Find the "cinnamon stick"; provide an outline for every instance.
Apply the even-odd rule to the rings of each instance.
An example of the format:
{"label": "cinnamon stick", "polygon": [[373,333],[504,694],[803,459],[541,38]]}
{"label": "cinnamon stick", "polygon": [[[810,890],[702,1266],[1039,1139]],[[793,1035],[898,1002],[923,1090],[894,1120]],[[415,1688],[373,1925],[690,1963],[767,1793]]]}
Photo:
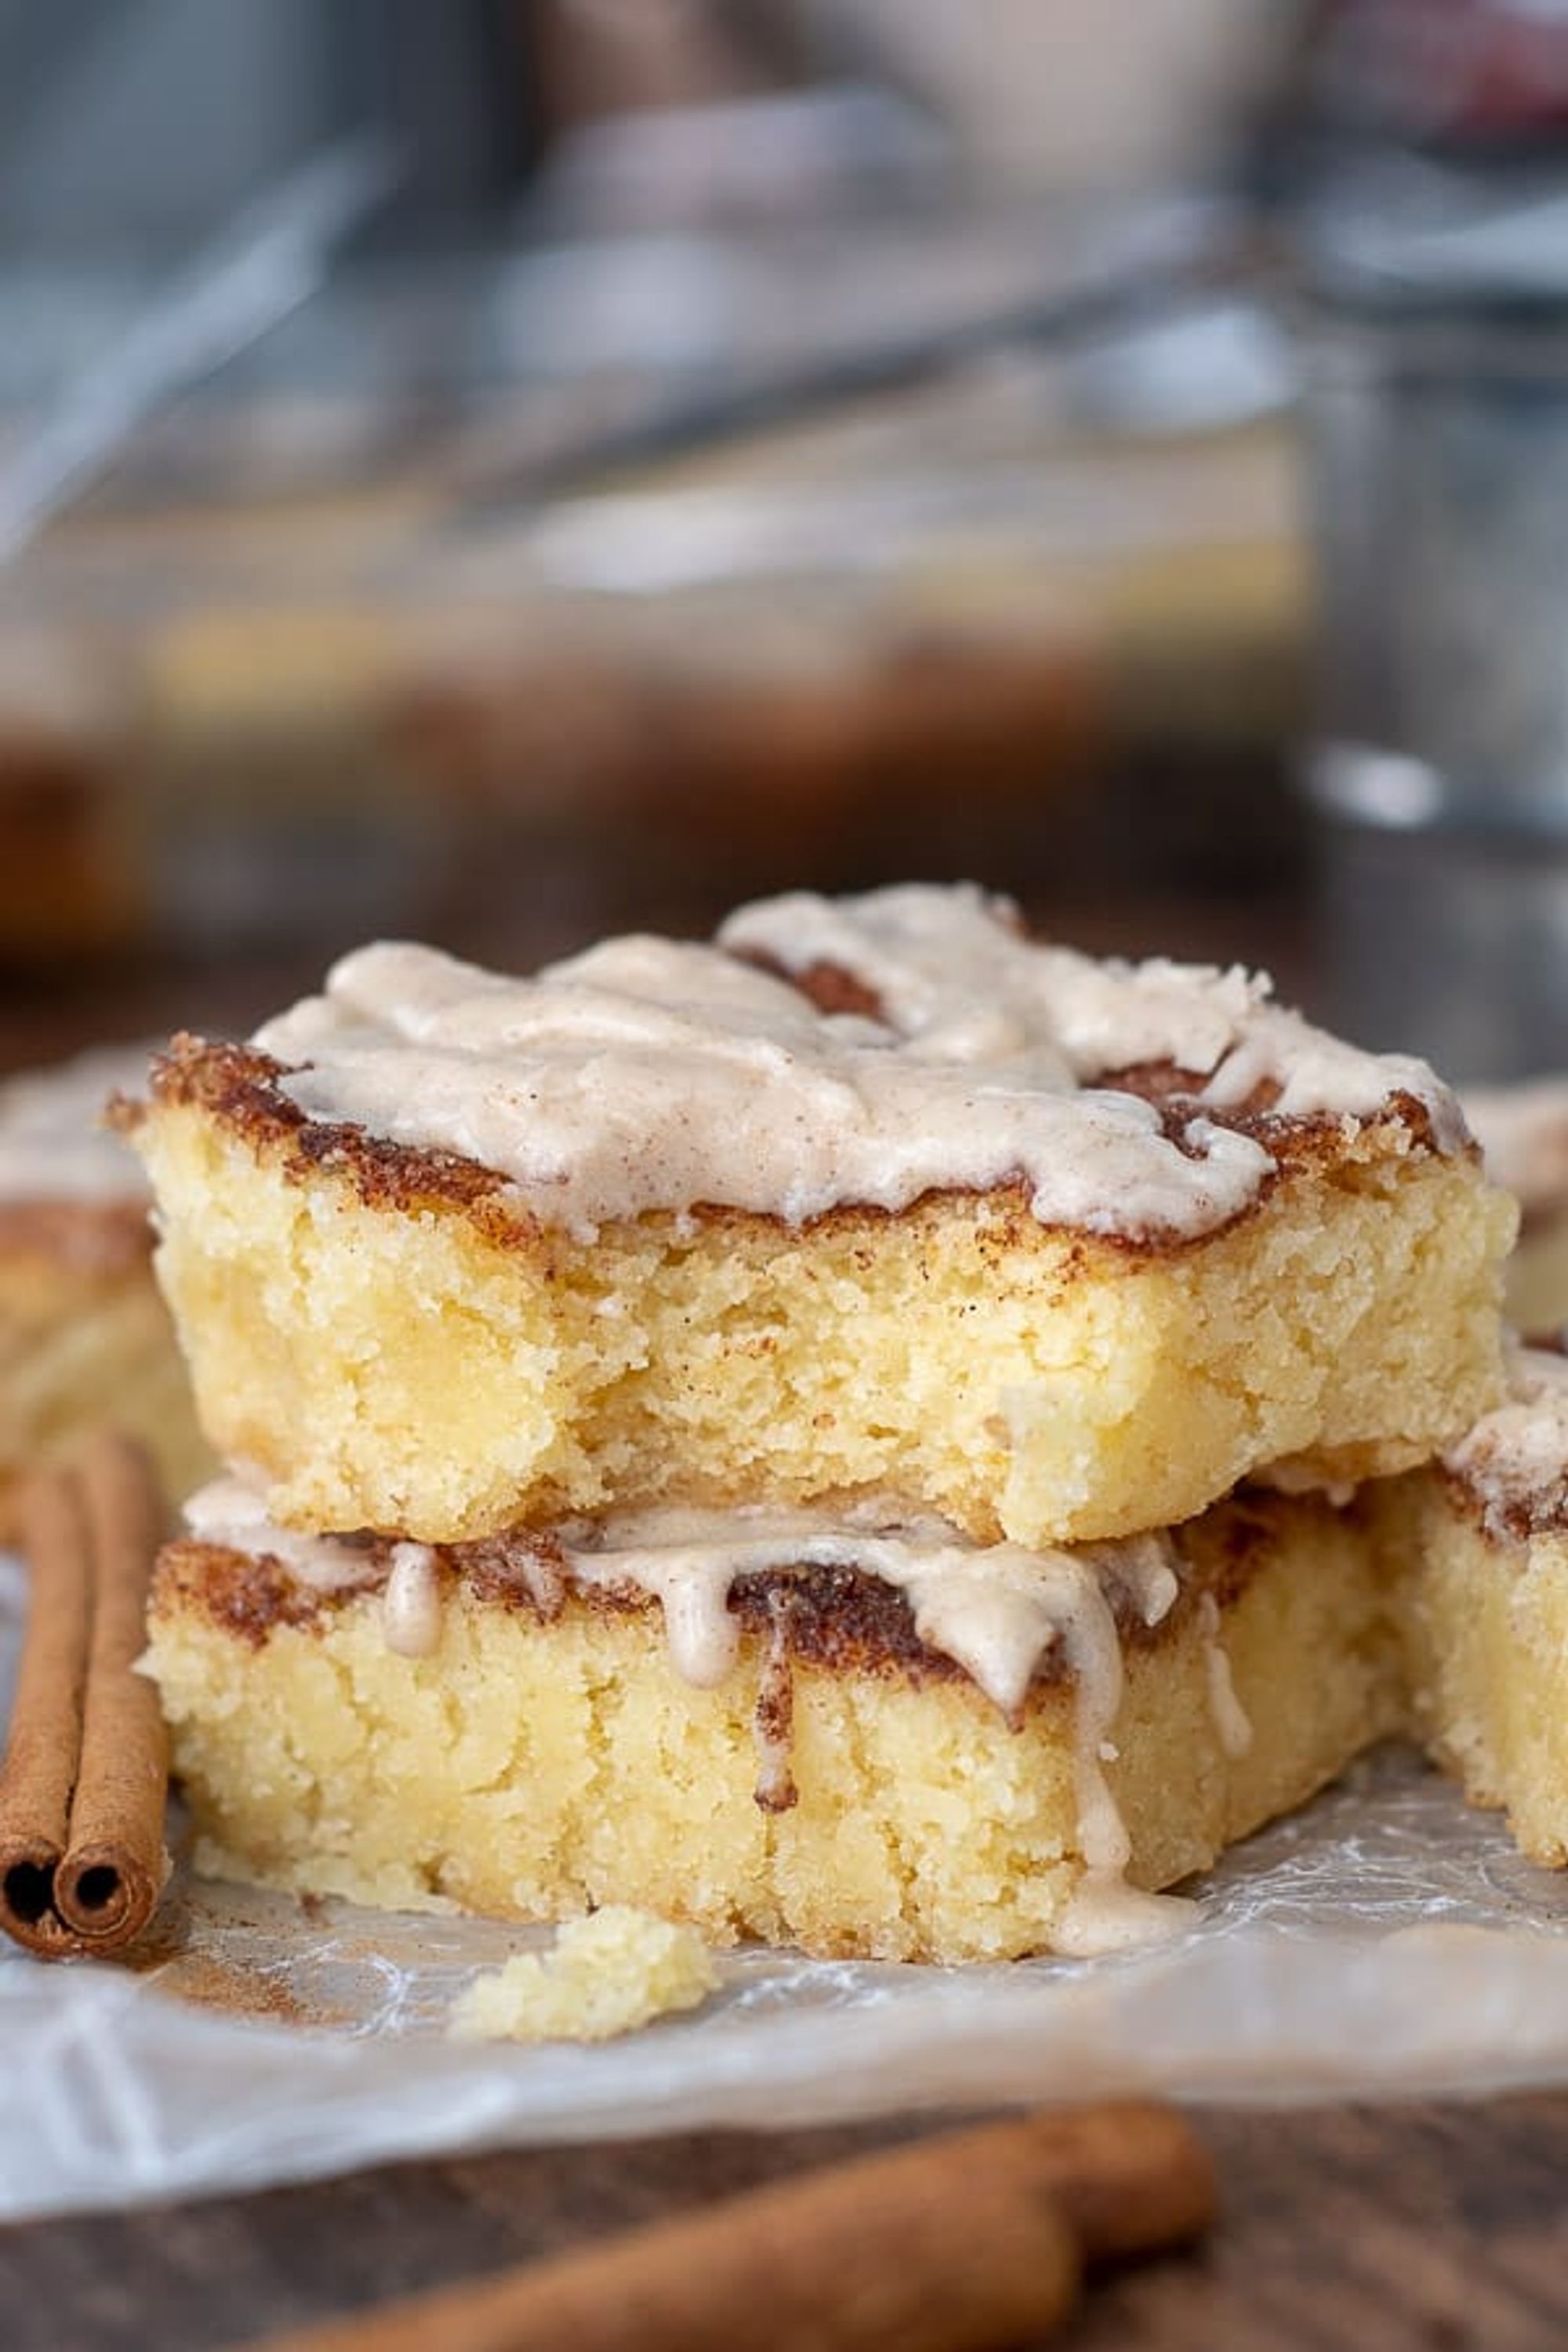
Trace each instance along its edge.
{"label": "cinnamon stick", "polygon": [[154,1692],[132,1671],[142,1645],[146,1591],[162,1525],[162,1501],[145,1454],[132,1441],[108,1432],[89,1442],[75,1463],[32,1477],[21,1503],[23,1539],[31,1565],[31,1601],[9,1742],[0,1780],[0,1927],[40,1958],[112,1953],[131,1942],[150,1918],[168,1869],[162,1841],[166,1771],[165,1735]]}
{"label": "cinnamon stick", "polygon": [[1175,2111],[1139,2103],[1041,2115],[925,2141],[751,2193],[724,2204],[489,2280],[268,2340],[265,2352],[795,2352],[807,2344],[816,2352],[976,2352],[1037,2339],[1065,2315],[1076,2300],[1081,2256],[1153,2251],[1192,2239],[1213,2217],[1215,2187],[1207,2156]]}
{"label": "cinnamon stick", "polygon": [[117,1432],[102,1432],[83,1447],[79,1474],[97,1570],[95,1604],[81,1734],[79,1774],[71,1809],[68,1848],[56,1875],[55,1907],[86,1948],[100,1953],[121,1948],[140,1933],[151,1917],[169,1869],[163,1836],[168,1765],[167,1735],[155,1686],[132,1670],[144,1647],[147,1586],[163,1530],[163,1503],[144,1450]]}
{"label": "cinnamon stick", "polygon": [[70,1806],[77,1779],[90,1635],[93,1579],[89,1540],[77,1481],[65,1470],[36,1473],[22,1488],[18,1513],[23,1547],[30,1564],[29,1609],[5,1763],[0,1774],[0,1924],[14,1939],[41,1958],[58,1958],[75,1948],[75,1938],[54,1907],[55,1881],[68,1842]]}

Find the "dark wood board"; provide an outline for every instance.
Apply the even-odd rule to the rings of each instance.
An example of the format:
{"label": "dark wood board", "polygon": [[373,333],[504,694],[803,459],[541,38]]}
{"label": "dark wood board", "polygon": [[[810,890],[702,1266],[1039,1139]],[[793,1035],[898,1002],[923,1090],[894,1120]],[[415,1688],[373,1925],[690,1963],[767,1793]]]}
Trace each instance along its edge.
{"label": "dark wood board", "polygon": [[[1220,2226],[1203,2252],[1100,2277],[1062,2342],[1078,2352],[1133,2346],[1151,2352],[1518,2352],[1568,2343],[1568,2094],[1478,2102],[1275,2111],[1200,2111],[1197,2120],[1216,2158],[1224,2202]],[[521,2262],[931,2126],[921,2123],[773,2136],[721,2134],[499,2155],[383,2168],[337,2181],[162,2210],[51,2221],[0,2231],[0,2341],[9,2352],[197,2352]]]}

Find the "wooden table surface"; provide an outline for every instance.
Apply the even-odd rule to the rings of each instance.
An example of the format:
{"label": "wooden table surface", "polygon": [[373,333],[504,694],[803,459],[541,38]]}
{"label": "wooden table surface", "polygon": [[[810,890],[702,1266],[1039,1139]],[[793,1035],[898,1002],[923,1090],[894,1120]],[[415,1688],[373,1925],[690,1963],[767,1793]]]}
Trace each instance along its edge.
{"label": "wooden table surface", "polygon": [[[1224,2212],[1212,2242],[1198,2253],[1120,2273],[1100,2282],[1060,2341],[1074,2347],[1526,2347],[1568,2344],[1568,2093],[1476,2102],[1293,2110],[1199,2110],[1197,2121],[1216,2158]],[[500,2268],[933,2126],[926,2120],[828,2132],[702,2136],[417,2163],[326,2183],[146,2211],[60,2219],[0,2228],[0,2346],[4,2352],[144,2352],[244,2343],[263,2333]],[[103,992],[89,986],[13,992],[0,1005],[0,1068],[42,1059],[91,1038],[216,1013],[247,1022],[286,994],[280,973],[207,975],[186,1013],[177,973]],[[1095,942],[1247,953],[1257,907],[1210,927],[1118,919],[1077,928]]]}
{"label": "wooden table surface", "polygon": [[[1143,2352],[1339,2352],[1347,2346],[1377,2352],[1517,2352],[1568,2343],[1568,2094],[1479,2103],[1195,2113],[1216,2160],[1223,2202],[1220,2224],[1201,2252],[1104,2275],[1058,2341],[1077,2352],[1133,2347]],[[513,2264],[909,2134],[914,2126],[760,2136],[719,2134],[426,2163],[364,2173],[344,2180],[153,2211],[45,2221],[0,2231],[0,2343],[10,2352],[197,2352]]]}

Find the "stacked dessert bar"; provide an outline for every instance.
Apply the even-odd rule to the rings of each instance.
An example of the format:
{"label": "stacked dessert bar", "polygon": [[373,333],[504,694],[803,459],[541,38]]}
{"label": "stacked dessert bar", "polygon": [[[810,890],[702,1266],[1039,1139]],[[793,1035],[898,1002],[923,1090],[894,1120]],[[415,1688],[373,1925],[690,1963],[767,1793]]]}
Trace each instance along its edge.
{"label": "stacked dessert bar", "polygon": [[149,1650],[209,1864],[384,1905],[446,1900],[520,1918],[557,1918],[615,1900],[824,1952],[948,1959],[1106,1948],[1167,1923],[1152,1898],[1406,1718],[1405,1670],[1374,1480],[1428,1464],[1503,1397],[1499,1287],[1515,1211],[1487,1181],[1452,1097],[1420,1062],[1361,1054],[1311,1028],[1242,971],[1098,961],[1025,936],[1008,907],[976,891],[906,887],[838,903],[791,896],[742,909],[709,945],[616,940],[523,982],[405,945],[363,950],[244,1048],[179,1039],[128,1119],[158,1194],[162,1263],[206,1430],[232,1473],[199,1496],[159,1569]]}

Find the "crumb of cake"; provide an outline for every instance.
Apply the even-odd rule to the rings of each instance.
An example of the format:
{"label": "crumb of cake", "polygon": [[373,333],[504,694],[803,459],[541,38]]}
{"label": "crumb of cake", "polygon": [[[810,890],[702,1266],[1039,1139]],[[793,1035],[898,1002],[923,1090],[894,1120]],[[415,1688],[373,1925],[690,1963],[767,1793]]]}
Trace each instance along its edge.
{"label": "crumb of cake", "polygon": [[458,2040],[600,2042],[641,2029],[661,2015],[695,2009],[717,1988],[720,1980],[714,1961],[697,1930],[626,1905],[611,1905],[562,1927],[547,1952],[519,1954],[499,1969],[482,1974],[458,1998],[450,2015],[447,2031]]}

